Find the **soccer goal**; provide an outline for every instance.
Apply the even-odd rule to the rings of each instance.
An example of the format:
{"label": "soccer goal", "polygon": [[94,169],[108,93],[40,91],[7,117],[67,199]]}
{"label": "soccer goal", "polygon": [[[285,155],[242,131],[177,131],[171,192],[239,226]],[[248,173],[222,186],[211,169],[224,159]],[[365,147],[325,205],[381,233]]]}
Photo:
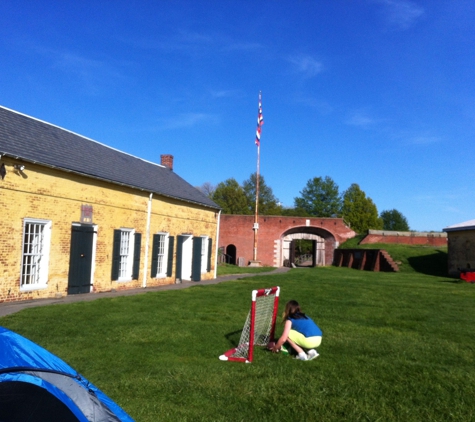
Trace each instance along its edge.
{"label": "soccer goal", "polygon": [[277,317],[280,286],[270,288],[255,290],[252,291],[252,299],[251,308],[248,314],[240,339],[239,344],[234,348],[221,355],[219,359],[225,361],[236,361],[250,363],[253,359],[253,354],[254,346],[266,346],[270,341],[274,340],[276,317]]}

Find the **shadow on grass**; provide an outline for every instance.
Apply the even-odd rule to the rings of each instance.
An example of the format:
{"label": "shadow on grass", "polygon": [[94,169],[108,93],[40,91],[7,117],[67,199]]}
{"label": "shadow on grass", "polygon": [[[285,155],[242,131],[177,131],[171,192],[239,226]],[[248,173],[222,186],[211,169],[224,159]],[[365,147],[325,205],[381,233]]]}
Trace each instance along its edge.
{"label": "shadow on grass", "polygon": [[451,277],[453,278],[448,278],[444,280],[441,280],[441,282],[448,283],[457,284],[461,284],[465,283],[465,281],[458,278],[457,278]]}
{"label": "shadow on grass", "polygon": [[448,256],[447,252],[438,250],[433,253],[433,254],[418,256],[409,257],[408,260],[409,265],[417,272],[429,275],[443,277],[448,277],[448,270],[447,266],[448,262]]}
{"label": "shadow on grass", "polygon": [[232,347],[237,347],[241,336],[242,330],[243,329],[232,332],[231,332],[225,335],[225,338],[228,340]]}

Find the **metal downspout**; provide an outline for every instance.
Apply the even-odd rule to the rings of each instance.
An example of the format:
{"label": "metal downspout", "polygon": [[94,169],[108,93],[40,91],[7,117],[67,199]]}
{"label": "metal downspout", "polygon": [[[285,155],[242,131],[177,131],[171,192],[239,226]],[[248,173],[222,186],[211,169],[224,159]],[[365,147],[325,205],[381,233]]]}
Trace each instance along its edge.
{"label": "metal downspout", "polygon": [[148,255],[149,249],[150,229],[151,217],[152,203],[153,193],[150,193],[149,197],[147,214],[146,237],[145,254],[143,270],[143,278],[142,287],[146,289],[147,283],[147,271]]}
{"label": "metal downspout", "polygon": [[216,234],[215,251],[215,264],[214,277],[216,280],[217,276],[217,270],[218,254],[219,246],[218,248],[219,242],[219,235],[220,225],[220,221],[221,209],[218,214],[218,218]]}

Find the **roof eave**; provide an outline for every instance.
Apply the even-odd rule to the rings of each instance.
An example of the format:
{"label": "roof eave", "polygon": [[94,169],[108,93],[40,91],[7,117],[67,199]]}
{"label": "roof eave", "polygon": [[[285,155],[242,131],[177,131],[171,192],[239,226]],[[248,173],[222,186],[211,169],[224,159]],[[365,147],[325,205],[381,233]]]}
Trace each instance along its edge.
{"label": "roof eave", "polygon": [[6,153],[2,153],[2,156],[10,157],[16,159],[20,159],[26,162],[39,165],[50,168],[75,174],[97,180],[103,181],[114,184],[120,186],[126,187],[144,192],[156,194],[169,198],[200,206],[214,210],[220,210],[220,207],[213,207],[210,205],[180,197],[167,194],[157,191],[151,191],[148,189],[142,188],[138,186],[129,185],[124,183],[109,179],[65,168],[33,160],[12,154]]}
{"label": "roof eave", "polygon": [[451,227],[444,228],[443,231],[445,232],[449,232],[462,231],[475,230],[475,225],[473,225],[471,226]]}

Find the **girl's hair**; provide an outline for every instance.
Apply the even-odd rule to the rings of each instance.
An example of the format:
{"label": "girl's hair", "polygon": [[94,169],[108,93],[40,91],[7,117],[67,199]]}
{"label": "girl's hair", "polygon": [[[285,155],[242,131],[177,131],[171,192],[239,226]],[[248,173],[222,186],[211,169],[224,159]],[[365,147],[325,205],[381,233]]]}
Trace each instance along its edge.
{"label": "girl's hair", "polygon": [[307,319],[308,317],[301,310],[300,306],[298,302],[294,300],[291,300],[286,303],[285,309],[282,316],[282,320],[285,321],[289,319],[289,318],[296,319]]}

